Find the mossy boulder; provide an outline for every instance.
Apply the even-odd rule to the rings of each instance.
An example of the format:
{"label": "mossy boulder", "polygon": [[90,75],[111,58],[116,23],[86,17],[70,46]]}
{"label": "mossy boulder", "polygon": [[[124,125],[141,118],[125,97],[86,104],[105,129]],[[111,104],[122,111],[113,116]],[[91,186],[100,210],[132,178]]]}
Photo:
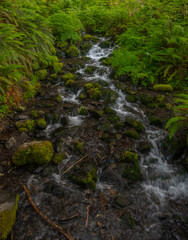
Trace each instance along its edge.
{"label": "mossy boulder", "polygon": [[94,86],[92,83],[88,83],[86,84],[85,84],[84,88],[87,90],[89,90],[95,87]]}
{"label": "mossy boulder", "polygon": [[125,124],[134,128],[136,131],[141,132],[144,130],[144,125],[140,122],[134,119],[130,118],[126,118],[125,120]]}
{"label": "mossy boulder", "polygon": [[66,54],[67,56],[72,58],[79,57],[79,52],[78,48],[74,45],[70,46],[66,51]]}
{"label": "mossy boulder", "polygon": [[104,48],[109,48],[111,44],[110,43],[109,41],[104,41],[100,43],[99,46],[99,47]]}
{"label": "mossy boulder", "polygon": [[153,88],[153,90],[158,91],[168,92],[172,92],[173,90],[172,86],[168,84],[156,84]]}
{"label": "mossy boulder", "polygon": [[131,94],[129,95],[128,95],[127,99],[129,102],[133,102],[133,103],[138,101],[138,98],[136,94]]}
{"label": "mossy boulder", "polygon": [[87,98],[86,94],[82,93],[79,95],[79,99],[82,100],[86,99]]}
{"label": "mossy boulder", "polygon": [[1,203],[0,204],[0,240],[4,240],[7,239],[8,236],[12,229],[16,219],[16,214],[18,207],[19,195],[17,195],[15,200],[11,202]]}
{"label": "mossy boulder", "polygon": [[78,109],[78,114],[81,115],[87,115],[88,113],[88,111],[86,107],[82,105],[82,107],[81,105]]}
{"label": "mossy boulder", "polygon": [[15,152],[13,155],[12,160],[13,163],[18,166],[29,164],[34,164],[38,165],[45,164],[51,161],[51,160],[53,156],[53,148],[51,142],[47,141],[32,141],[34,142],[25,143],[20,146]]}
{"label": "mossy boulder", "polygon": [[123,171],[122,176],[126,178],[130,181],[134,183],[135,182],[141,179],[141,168],[140,168],[138,160],[139,160],[139,155],[130,151],[125,151],[123,154],[122,158],[122,162],[126,163],[125,168]]}
{"label": "mossy boulder", "polygon": [[90,108],[89,111],[93,117],[97,118],[101,118],[103,115],[104,111],[101,109],[94,108]]}
{"label": "mossy boulder", "polygon": [[47,125],[47,124],[44,118],[39,118],[41,119],[36,120],[37,126],[42,129],[45,129]]}
{"label": "mossy boulder", "polygon": [[23,120],[16,122],[16,127],[19,132],[28,132],[30,133],[34,131],[36,127],[36,123],[35,120]]}
{"label": "mossy boulder", "polygon": [[85,69],[85,73],[90,74],[91,74],[98,68],[95,66],[89,66]]}
{"label": "mossy boulder", "polygon": [[97,42],[99,39],[96,37],[89,34],[87,34],[83,36],[83,41],[90,41]]}
{"label": "mossy boulder", "polygon": [[57,165],[63,161],[63,160],[67,158],[67,153],[63,152],[61,152],[56,154],[55,154],[52,161],[53,161],[54,164]]}
{"label": "mossy boulder", "polygon": [[115,114],[115,112],[112,108],[108,107],[106,107],[104,111],[106,114]]}
{"label": "mossy boulder", "polygon": [[89,188],[93,190],[97,189],[96,188],[97,176],[97,172],[95,168],[92,165],[88,167],[90,169],[83,169],[79,172],[74,174],[69,175],[69,179],[74,183],[78,185],[83,188]]}
{"label": "mossy boulder", "polygon": [[147,153],[151,150],[152,146],[151,143],[150,143],[146,141],[141,141],[138,146],[138,150],[142,153]]}
{"label": "mossy boulder", "polygon": [[111,123],[116,123],[120,120],[119,116],[115,115],[110,116],[108,117],[108,121],[113,122]]}
{"label": "mossy boulder", "polygon": [[62,78],[64,82],[65,81],[66,83],[66,81],[71,79],[75,80],[76,76],[73,74],[69,72],[65,74],[64,74]]}
{"label": "mossy boulder", "polygon": [[139,140],[140,138],[140,136],[135,129],[129,129],[123,132],[124,137],[125,136],[130,137],[136,140]]}

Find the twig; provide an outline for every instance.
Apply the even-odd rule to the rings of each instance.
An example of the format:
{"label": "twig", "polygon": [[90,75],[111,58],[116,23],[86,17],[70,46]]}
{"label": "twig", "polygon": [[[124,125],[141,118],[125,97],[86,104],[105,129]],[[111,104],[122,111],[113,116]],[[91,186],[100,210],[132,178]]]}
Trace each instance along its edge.
{"label": "twig", "polygon": [[64,221],[71,220],[80,216],[80,213],[75,213],[75,214],[67,218],[64,218],[59,221]]}
{"label": "twig", "polygon": [[36,206],[32,200],[30,194],[27,189],[25,185],[23,185],[23,187],[27,195],[28,199],[29,202],[36,212],[50,225],[55,229],[61,233],[69,240],[74,240],[72,236],[70,234],[68,235],[61,227],[57,225],[48,218],[47,216],[40,212],[40,211]]}
{"label": "twig", "polygon": [[85,226],[86,228],[88,225],[89,213],[89,206],[87,206],[87,216]]}
{"label": "twig", "polygon": [[64,174],[67,172],[73,167],[80,162],[85,159],[88,155],[86,155],[72,165],[66,170],[65,169]]}
{"label": "twig", "polygon": [[97,156],[101,159],[99,160],[103,161],[104,157],[103,158],[99,155],[101,154],[97,154]]}

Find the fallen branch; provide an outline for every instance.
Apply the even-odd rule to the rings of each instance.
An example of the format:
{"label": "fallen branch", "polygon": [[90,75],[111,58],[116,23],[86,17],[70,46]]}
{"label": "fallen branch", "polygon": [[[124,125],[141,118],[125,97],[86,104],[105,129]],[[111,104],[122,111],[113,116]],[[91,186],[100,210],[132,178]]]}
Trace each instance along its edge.
{"label": "fallen branch", "polygon": [[48,218],[47,216],[40,212],[40,211],[36,206],[32,200],[30,194],[27,189],[25,185],[23,185],[23,187],[27,195],[28,199],[29,202],[34,209],[43,219],[44,220],[55,229],[65,236],[68,240],[74,240],[72,236],[71,235],[66,233],[61,227],[57,225]]}
{"label": "fallen branch", "polygon": [[75,213],[75,214],[67,218],[64,218],[59,221],[64,221],[71,220],[80,216],[80,213]]}
{"label": "fallen branch", "polygon": [[77,164],[86,158],[88,155],[86,155],[72,165],[66,170],[65,169],[64,174],[67,172]]}
{"label": "fallen branch", "polygon": [[88,225],[89,213],[89,206],[87,206],[87,215],[85,227],[89,226]]}

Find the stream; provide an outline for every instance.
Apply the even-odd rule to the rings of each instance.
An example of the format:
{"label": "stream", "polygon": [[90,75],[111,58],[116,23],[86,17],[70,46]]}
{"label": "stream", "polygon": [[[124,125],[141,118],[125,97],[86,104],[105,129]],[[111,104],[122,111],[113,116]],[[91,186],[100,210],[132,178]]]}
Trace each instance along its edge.
{"label": "stream", "polygon": [[[89,60],[84,66],[79,68],[76,72],[86,83],[99,81],[106,82],[106,88],[110,89],[117,94],[116,102],[109,104],[123,122],[127,116],[138,120],[144,124],[145,131],[141,136],[141,140],[136,140],[136,144],[140,141],[146,141],[150,143],[152,147],[147,154],[139,153],[140,157],[139,162],[141,168],[143,180],[133,185],[128,186],[125,180],[117,171],[117,163],[118,149],[116,154],[112,153],[114,145],[108,142],[103,144],[98,138],[97,131],[93,129],[98,125],[98,120],[92,119],[90,115],[84,116],[78,115],[76,111],[65,113],[69,120],[69,124],[65,130],[65,136],[62,137],[63,144],[57,146],[67,151],[67,158],[55,168],[48,167],[44,169],[38,168],[32,174],[23,180],[30,191],[32,198],[36,205],[43,212],[53,221],[69,230],[75,240],[106,240],[110,239],[121,240],[184,240],[188,239],[186,225],[182,220],[188,216],[188,176],[184,169],[177,165],[169,161],[169,157],[164,155],[161,149],[161,143],[167,134],[163,129],[150,125],[147,117],[142,109],[140,108],[139,103],[131,103],[127,101],[127,97],[125,93],[117,88],[114,81],[110,76],[111,71],[109,67],[102,64],[100,58],[107,58],[112,52],[115,47],[102,48],[98,45],[107,39],[101,37],[99,41],[93,45],[86,56]],[[20,196],[18,216],[14,230],[14,240],[64,239],[65,238],[42,221],[28,204],[24,192]],[[97,176],[98,178],[95,191],[87,189],[83,189],[73,183],[62,173],[78,159],[71,151],[70,146],[72,141],[78,138],[83,140],[87,143],[86,151],[91,153],[91,160],[97,167]],[[58,90],[62,97],[63,103],[73,105],[73,109],[83,105],[79,97],[83,89],[68,90],[59,83]],[[63,126],[60,122],[55,124],[50,123],[44,131],[46,139],[52,139],[54,131]],[[96,68],[91,75],[85,71],[88,66]],[[96,155],[99,154],[103,157],[102,152],[106,153],[103,160],[97,160]],[[79,216],[66,221],[62,220],[75,214]],[[87,209],[89,205],[89,215],[88,224],[86,227]],[[102,106],[104,104],[101,99],[98,104]],[[124,144],[123,141],[119,145],[120,150]]]}

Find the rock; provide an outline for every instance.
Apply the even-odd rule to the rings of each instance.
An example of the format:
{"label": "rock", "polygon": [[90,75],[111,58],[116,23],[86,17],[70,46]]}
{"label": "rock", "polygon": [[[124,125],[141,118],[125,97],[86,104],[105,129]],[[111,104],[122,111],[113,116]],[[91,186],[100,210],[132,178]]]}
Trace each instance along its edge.
{"label": "rock", "polygon": [[140,96],[140,100],[142,104],[147,105],[152,103],[153,101],[153,97],[150,95],[146,93],[142,93]]}
{"label": "rock", "polygon": [[53,133],[54,136],[60,138],[64,136],[65,135],[64,132],[64,128],[60,127],[56,129]]}
{"label": "rock", "polygon": [[98,68],[95,66],[89,66],[85,69],[85,73],[89,74],[93,74],[93,72]]}
{"label": "rock", "polygon": [[67,158],[67,153],[63,152],[61,152],[56,154],[55,154],[52,161],[53,161],[54,164],[57,165],[63,161],[63,160]]}
{"label": "rock", "polygon": [[125,91],[127,89],[127,85],[123,82],[119,82],[117,85],[117,86],[120,90]]}
{"label": "rock", "polygon": [[151,143],[150,143],[146,141],[141,141],[140,143],[139,141],[138,150],[142,153],[148,153],[150,150],[152,146]]}
{"label": "rock", "polygon": [[90,108],[89,111],[92,115],[93,116],[96,118],[101,118],[103,115],[103,110],[101,110],[94,108]]}
{"label": "rock", "polygon": [[73,147],[74,151],[78,154],[82,154],[86,151],[85,150],[83,143],[79,142],[80,141],[75,141],[73,145]]}
{"label": "rock", "polygon": [[150,124],[155,126],[162,127],[162,119],[153,115],[151,115],[147,118],[149,118],[149,122]]}
{"label": "rock", "polygon": [[139,140],[140,138],[140,137],[136,130],[134,129],[130,129],[125,131],[124,130],[123,135],[126,136],[130,137],[136,140]]}
{"label": "rock", "polygon": [[20,120],[28,120],[29,117],[26,115],[19,115],[18,118]]}
{"label": "rock", "polygon": [[8,236],[12,229],[16,219],[16,214],[18,207],[19,195],[17,195],[15,199],[13,198],[10,199],[8,195],[7,198],[6,196],[7,200],[5,200],[5,194],[4,192],[0,192],[0,239],[7,239]]}
{"label": "rock", "polygon": [[60,122],[63,126],[67,126],[69,123],[69,118],[65,116],[63,116],[60,121]]}
{"label": "rock", "polygon": [[61,197],[60,198],[64,197],[65,193],[63,187],[52,181],[50,181],[45,184],[43,189],[45,193],[46,192],[49,193],[57,197]]}
{"label": "rock", "polygon": [[115,112],[112,108],[108,107],[106,107],[104,111],[105,111],[106,114],[115,114]]}
{"label": "rock", "polygon": [[130,118],[126,118],[125,120],[125,124],[127,124],[129,126],[133,127],[136,131],[141,132],[144,130],[144,126],[143,123],[140,122],[134,119]]}
{"label": "rock", "polygon": [[36,164],[38,165],[45,164],[51,161],[53,154],[53,148],[51,142],[47,141],[32,141],[34,142],[25,143],[20,146],[15,152],[12,159],[13,163],[18,166],[29,164]]}
{"label": "rock", "polygon": [[119,194],[116,200],[117,204],[122,207],[124,207],[129,205],[132,203],[128,200],[128,196],[127,195],[123,193],[124,194]]}
{"label": "rock", "polygon": [[168,92],[172,92],[173,90],[172,86],[168,84],[156,84],[153,88],[153,90],[158,91]]}
{"label": "rock", "polygon": [[16,143],[16,139],[13,137],[12,137],[6,142],[5,146],[7,150],[8,148],[8,150],[14,147],[15,147]]}
{"label": "rock", "polygon": [[135,223],[133,218],[129,212],[127,211],[123,212],[123,214],[121,216],[121,217],[122,222],[125,222],[123,223],[129,226],[129,227],[133,227],[133,226]]}

